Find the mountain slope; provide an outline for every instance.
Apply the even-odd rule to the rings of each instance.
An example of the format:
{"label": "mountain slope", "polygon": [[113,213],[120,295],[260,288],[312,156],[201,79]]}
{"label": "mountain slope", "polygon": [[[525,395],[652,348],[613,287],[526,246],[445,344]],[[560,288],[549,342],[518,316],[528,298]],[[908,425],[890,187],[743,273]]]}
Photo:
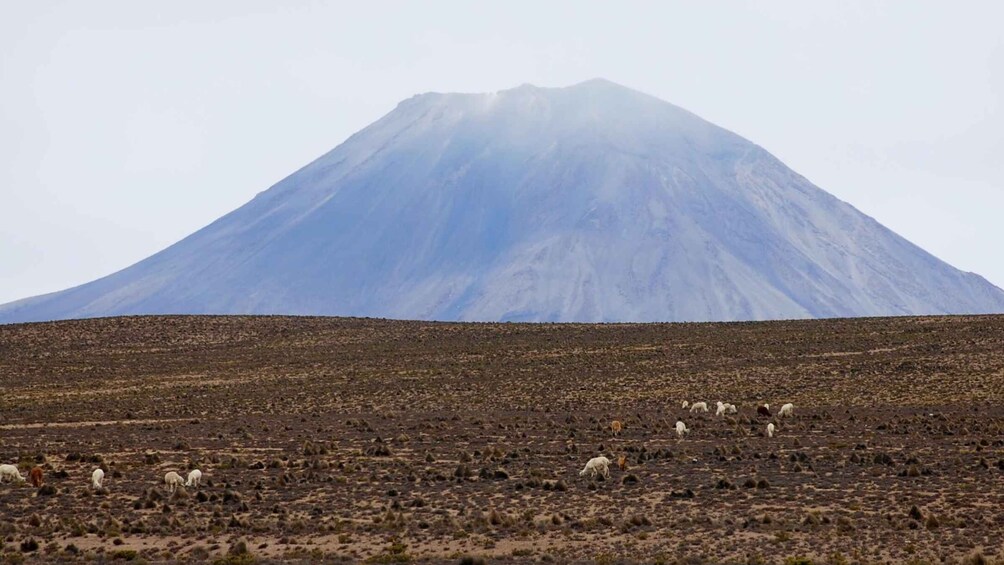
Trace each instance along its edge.
{"label": "mountain slope", "polygon": [[958,271],[808,182],[761,148],[678,107],[606,81],[595,80],[565,88],[547,89],[527,85],[493,94],[423,94],[404,101],[395,110],[238,209],[169,248],[118,273],[72,289],[0,306],[0,322],[154,313],[285,313],[456,320],[611,321],[731,320],[882,315],[1004,312],[1004,292],[976,275]]}

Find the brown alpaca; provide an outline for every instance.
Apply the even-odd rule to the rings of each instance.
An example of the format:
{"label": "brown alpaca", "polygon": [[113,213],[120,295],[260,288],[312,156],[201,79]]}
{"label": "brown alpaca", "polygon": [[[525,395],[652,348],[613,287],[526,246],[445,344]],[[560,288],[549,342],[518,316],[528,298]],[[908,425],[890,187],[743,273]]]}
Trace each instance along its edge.
{"label": "brown alpaca", "polygon": [[42,486],[43,482],[43,471],[40,466],[36,466],[32,468],[29,474],[31,484],[37,488]]}
{"label": "brown alpaca", "polygon": [[618,435],[622,431],[623,427],[622,423],[618,420],[614,420],[610,425],[610,428],[614,435]]}
{"label": "brown alpaca", "polygon": [[627,469],[627,459],[625,455],[620,455],[617,459],[617,464],[620,470],[622,471],[626,471]]}

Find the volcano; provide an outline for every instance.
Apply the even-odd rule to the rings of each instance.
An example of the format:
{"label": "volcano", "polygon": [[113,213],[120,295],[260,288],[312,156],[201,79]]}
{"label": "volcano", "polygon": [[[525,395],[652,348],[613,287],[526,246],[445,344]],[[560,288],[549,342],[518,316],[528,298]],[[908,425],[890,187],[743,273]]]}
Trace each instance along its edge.
{"label": "volcano", "polygon": [[457,321],[700,321],[1004,312],[1004,292],[978,275],[957,270],[807,181],[759,146],[674,105],[604,80],[594,80],[564,88],[519,87],[490,94],[421,94],[401,102],[393,111],[234,211],[174,245],[126,269],[81,286],[0,306],[0,323],[137,314],[304,314]]}

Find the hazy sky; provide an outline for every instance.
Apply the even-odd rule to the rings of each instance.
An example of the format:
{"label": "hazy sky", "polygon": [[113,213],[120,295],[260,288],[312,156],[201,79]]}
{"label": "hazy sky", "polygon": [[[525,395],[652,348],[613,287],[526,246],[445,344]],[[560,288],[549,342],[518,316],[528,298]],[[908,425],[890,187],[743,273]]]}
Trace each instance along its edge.
{"label": "hazy sky", "polygon": [[766,148],[796,171],[954,266],[981,274],[1004,287],[1004,24],[1004,2],[898,1],[622,2],[596,1],[418,2],[136,1],[4,2],[0,24],[0,302],[65,288],[114,272],[167,246],[235,208],[394,108],[397,102],[423,91],[491,92],[525,83],[560,87],[599,76],[671,101]]}

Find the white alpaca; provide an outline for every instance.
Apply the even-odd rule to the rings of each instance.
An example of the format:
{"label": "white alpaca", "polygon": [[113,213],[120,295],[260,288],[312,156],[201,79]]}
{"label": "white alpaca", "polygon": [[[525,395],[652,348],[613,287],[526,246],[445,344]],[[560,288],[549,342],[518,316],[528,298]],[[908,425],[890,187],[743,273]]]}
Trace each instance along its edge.
{"label": "white alpaca", "polygon": [[778,417],[793,416],[793,412],[794,406],[791,402],[783,405],[778,413]]}
{"label": "white alpaca", "polygon": [[681,407],[684,409],[688,408],[689,404],[690,403],[686,400],[685,399],[682,403]]}
{"label": "white alpaca", "polygon": [[775,426],[773,423],[769,423],[766,428],[767,434],[769,438],[772,438],[775,432]]}
{"label": "white alpaca", "polygon": [[193,469],[188,475],[187,480],[184,485],[186,487],[194,487],[198,488],[200,484],[202,476],[202,472],[198,469]]}
{"label": "white alpaca", "polygon": [[102,488],[102,484],[105,473],[101,468],[96,468],[92,473],[91,478],[91,482],[92,488],[97,489]]}
{"label": "white alpaca", "polygon": [[177,473],[173,471],[166,473],[164,481],[168,487],[170,493],[173,494],[176,490],[178,486],[184,486],[184,479]]}
{"label": "white alpaca", "polygon": [[9,478],[12,482],[14,481],[25,482],[26,479],[21,475],[18,469],[15,465],[7,464],[2,464],[0,467],[0,483]]}
{"label": "white alpaca", "polygon": [[728,403],[725,404],[727,414],[736,414],[737,412],[737,408],[734,404]]}
{"label": "white alpaca", "polygon": [[716,408],[715,417],[720,416],[725,414],[727,410],[728,405],[721,402],[722,401],[716,401]]}
{"label": "white alpaca", "polygon": [[690,406],[690,412],[694,412],[699,410],[705,412],[709,412],[708,407],[706,402],[696,402]]}
{"label": "white alpaca", "polygon": [[599,456],[589,460],[582,471],[579,472],[580,476],[585,476],[588,472],[590,478],[595,477],[597,473],[601,475],[606,479],[609,475],[609,466],[611,462],[609,459],[603,456]]}
{"label": "white alpaca", "polygon": [[682,421],[677,421],[675,427],[677,435],[682,438],[684,434],[688,433],[690,431]]}

